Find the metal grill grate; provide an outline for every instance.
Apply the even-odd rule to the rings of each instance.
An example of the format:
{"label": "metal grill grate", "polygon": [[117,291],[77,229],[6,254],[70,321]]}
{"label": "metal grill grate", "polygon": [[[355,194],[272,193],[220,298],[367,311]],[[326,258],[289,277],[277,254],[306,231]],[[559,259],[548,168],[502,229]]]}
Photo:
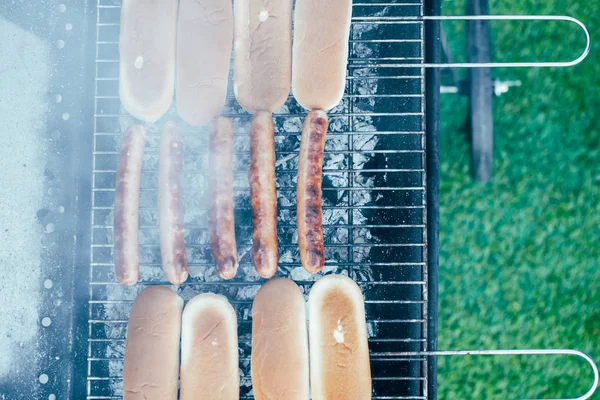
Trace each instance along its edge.
{"label": "metal grill grate", "polygon": [[[427,399],[427,360],[423,357],[391,357],[389,352],[427,351],[426,185],[424,116],[425,104],[424,69],[390,67],[390,61],[423,64],[423,21],[395,20],[389,17],[424,15],[422,1],[410,0],[399,3],[383,3],[363,0],[354,4],[346,96],[340,105],[330,112],[330,132],[327,139],[324,172],[324,227],[327,261],[324,273],[345,273],[357,281],[365,294],[375,399]],[[157,199],[158,130],[150,125],[144,161],[140,207],[140,283],[132,288],[119,285],[114,278],[112,256],[112,220],[115,174],[121,135],[131,120],[121,108],[118,96],[118,43],[120,0],[98,0],[95,91],[91,255],[90,265],[87,399],[122,399],[122,365],[128,314],[137,293],[147,285],[166,284],[160,264]],[[236,219],[240,269],[234,281],[226,282],[219,279],[211,259],[207,227],[206,178],[208,130],[187,128],[184,134],[186,142],[184,176],[186,240],[191,279],[177,290],[186,301],[198,293],[210,291],[227,296],[236,309],[239,321],[241,398],[251,398],[250,359],[251,306],[253,298],[263,281],[255,274],[251,259],[251,219],[247,173],[249,162],[249,116],[242,111],[230,93],[226,114],[235,120],[235,175]],[[277,181],[279,209],[280,275],[294,278],[306,295],[316,278],[305,273],[299,263],[295,222],[295,178],[302,123],[306,112],[291,98],[274,116],[276,125]],[[172,109],[168,117],[177,118]]]}

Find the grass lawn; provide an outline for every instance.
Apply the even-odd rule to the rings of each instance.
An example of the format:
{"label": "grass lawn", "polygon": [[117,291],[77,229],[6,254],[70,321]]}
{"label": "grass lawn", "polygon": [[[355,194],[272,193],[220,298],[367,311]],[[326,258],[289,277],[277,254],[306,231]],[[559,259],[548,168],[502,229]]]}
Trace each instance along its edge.
{"label": "grass lawn", "polygon": [[[595,116],[600,107],[600,0],[529,0],[509,1],[491,0],[492,14],[562,14],[577,17],[587,25],[592,35],[593,47],[587,59],[579,66],[563,69],[498,69],[493,76],[506,80],[522,80],[522,85],[495,99],[495,177],[491,184],[472,184],[469,173],[469,146],[465,126],[468,101],[455,95],[442,95],[441,168],[441,216],[439,349],[573,348],[586,352],[600,363],[600,197],[600,116]],[[513,357],[497,361],[487,358],[440,359],[439,383],[440,399],[541,398],[576,397],[587,390],[592,374],[583,363],[572,358]],[[495,60],[562,60],[576,58],[583,35],[573,26],[561,25],[494,23]],[[464,59],[464,27],[444,25],[456,58]],[[443,1],[443,15],[464,13],[464,1]]]}

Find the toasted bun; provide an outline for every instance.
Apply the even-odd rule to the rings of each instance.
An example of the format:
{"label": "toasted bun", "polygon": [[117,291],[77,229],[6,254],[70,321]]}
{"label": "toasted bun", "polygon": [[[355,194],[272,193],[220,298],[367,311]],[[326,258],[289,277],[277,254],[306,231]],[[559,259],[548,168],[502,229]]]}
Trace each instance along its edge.
{"label": "toasted bun", "polygon": [[191,125],[205,125],[221,113],[226,101],[228,78],[233,38],[233,14],[231,0],[181,0],[179,16],[177,47],[177,79],[176,96],[177,110],[182,119]]}
{"label": "toasted bun", "polygon": [[362,400],[371,399],[371,378],[369,352],[363,297],[360,289],[354,281],[347,277],[339,275],[331,275],[321,279],[314,284],[309,296],[309,333],[312,400],[329,399]]}
{"label": "toasted bun", "polygon": [[292,75],[292,90],[295,98],[305,108],[315,110],[315,109],[328,110],[336,106],[341,100],[344,94],[348,56],[348,48],[352,9],[352,0],[296,0],[294,20],[295,24],[294,31]]}
{"label": "toasted bun", "polygon": [[175,50],[178,0],[123,0],[121,13],[120,37],[119,42],[120,64],[119,96],[124,107],[132,116],[144,121],[154,122],[161,118],[171,105],[174,91]]}
{"label": "toasted bun", "polygon": [[275,279],[266,283],[259,291],[254,300],[252,314],[253,321],[252,330],[252,348],[251,371],[254,395],[257,400],[277,399],[282,400],[305,400],[309,398],[309,365],[305,301],[300,289],[293,281],[286,279]]}
{"label": "toasted bun", "polygon": [[239,399],[239,376],[238,353],[237,318],[234,310],[225,297],[207,293],[196,296],[187,304],[183,313],[181,344],[181,381],[180,400],[205,399],[234,400]]}
{"label": "toasted bun", "polygon": [[167,287],[154,286],[144,289],[137,297],[132,308],[128,324],[123,375],[123,395],[125,400],[153,399],[176,400],[179,365],[179,347],[183,302],[181,298]]}
{"label": "toasted bun", "polygon": [[290,92],[292,53],[292,16],[293,0],[246,0],[234,2],[235,28],[234,55],[234,92],[237,100],[248,112],[263,111],[268,111],[272,112],[280,108],[286,101]]}

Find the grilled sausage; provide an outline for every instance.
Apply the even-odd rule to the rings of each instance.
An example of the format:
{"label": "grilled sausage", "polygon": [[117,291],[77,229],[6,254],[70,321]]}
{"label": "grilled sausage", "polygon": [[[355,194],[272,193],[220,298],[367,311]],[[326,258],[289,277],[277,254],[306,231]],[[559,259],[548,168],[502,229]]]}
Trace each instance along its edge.
{"label": "grilled sausage", "polygon": [[328,125],[328,118],[326,112],[319,110],[309,112],[304,122],[299,158],[297,189],[297,215],[298,235],[301,263],[306,270],[311,273],[317,273],[323,268],[325,260],[322,221],[322,173],[325,141]]}
{"label": "grilled sausage", "polygon": [[252,235],[253,243],[253,261],[257,272],[261,277],[270,278],[276,273],[278,264],[277,217],[277,200],[275,178],[274,126],[271,113],[259,110],[252,119],[250,139],[251,160],[249,174],[249,179],[251,194],[252,215],[253,229]]}
{"label": "grilled sausage", "polygon": [[162,132],[160,144],[159,177],[159,214],[160,244],[163,268],[166,276],[172,284],[178,285],[184,282],[188,276],[188,270],[185,247],[184,232],[184,216],[182,200],[183,146],[183,140],[174,122],[167,122]]}
{"label": "grilled sausage", "polygon": [[131,285],[137,283],[139,276],[138,220],[139,216],[139,203],[140,183],[146,133],[143,125],[132,125],[126,131],[123,139],[122,146],[118,162],[114,208],[114,255],[115,273],[119,282]]}
{"label": "grilled sausage", "polygon": [[233,128],[231,119],[223,117],[217,117],[213,122],[210,136],[209,183],[209,219],[212,253],[220,275],[224,279],[232,279],[236,274],[238,266],[238,256],[236,246],[234,218],[233,189]]}

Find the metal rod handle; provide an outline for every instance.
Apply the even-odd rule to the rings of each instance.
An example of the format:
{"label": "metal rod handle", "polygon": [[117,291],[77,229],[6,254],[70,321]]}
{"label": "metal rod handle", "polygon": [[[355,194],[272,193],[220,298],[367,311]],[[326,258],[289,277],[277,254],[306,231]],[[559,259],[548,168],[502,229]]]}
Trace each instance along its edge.
{"label": "metal rod handle", "polygon": [[[381,355],[393,357],[402,356],[469,356],[492,355],[506,356],[507,355],[571,355],[579,357],[585,360],[591,367],[594,375],[593,382],[590,388],[586,393],[579,397],[565,399],[542,399],[544,400],[585,400],[591,397],[595,392],[599,383],[599,373],[598,368],[594,361],[586,354],[577,350],[565,349],[525,349],[521,350],[476,350],[454,351],[397,352],[387,352]],[[541,399],[534,399],[537,400],[543,400]]]}
{"label": "metal rod handle", "polygon": [[586,58],[590,51],[591,47],[591,36],[586,26],[579,20],[570,16],[554,15],[478,15],[476,16],[433,16],[411,17],[363,17],[358,19],[362,21],[376,20],[381,21],[449,21],[471,21],[475,20],[484,21],[492,21],[496,20],[509,21],[564,21],[574,23],[582,29],[586,37],[586,45],[584,50],[579,57],[571,61],[557,62],[501,62],[479,63],[429,63],[407,64],[388,64],[378,65],[378,67],[387,67],[392,68],[396,67],[407,68],[493,68],[503,67],[505,68],[524,67],[570,67],[578,64]]}

